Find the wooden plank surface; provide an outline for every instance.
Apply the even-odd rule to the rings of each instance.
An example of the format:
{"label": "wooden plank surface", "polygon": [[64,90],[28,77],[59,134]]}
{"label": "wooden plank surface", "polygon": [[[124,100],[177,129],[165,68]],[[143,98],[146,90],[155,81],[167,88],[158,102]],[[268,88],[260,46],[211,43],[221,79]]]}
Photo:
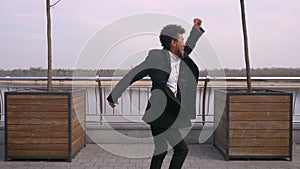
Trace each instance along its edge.
{"label": "wooden plank surface", "polygon": [[231,147],[229,150],[229,155],[236,156],[289,156],[289,147]]}
{"label": "wooden plank surface", "polygon": [[229,107],[230,112],[240,112],[244,111],[257,112],[276,111],[290,111],[290,103],[231,103],[230,102]]}
{"label": "wooden plank surface", "polygon": [[83,128],[79,126],[77,127],[73,130],[72,131],[72,141],[74,139],[75,140],[80,137],[81,137],[85,136],[85,132]]}
{"label": "wooden plank surface", "polygon": [[289,130],[290,128],[290,121],[230,121],[229,126],[229,130],[236,129],[256,129],[260,130],[271,129],[284,129]]}
{"label": "wooden plank surface", "polygon": [[51,151],[47,150],[43,151],[27,150],[8,150],[7,154],[8,156],[23,157],[67,157],[68,155],[68,151]]}
{"label": "wooden plank surface", "polygon": [[67,119],[68,117],[68,113],[67,111],[63,112],[44,112],[41,111],[37,112],[7,112],[7,117],[10,118],[47,118],[51,119],[55,118],[60,119]]}
{"label": "wooden plank surface", "polygon": [[46,105],[31,105],[33,106],[25,105],[7,105],[7,111],[10,112],[25,112],[23,111],[30,112],[40,112],[42,110],[46,112],[63,112],[68,111],[68,106],[66,105],[50,105],[52,106]]}
{"label": "wooden plank surface", "polygon": [[76,116],[76,119],[85,119],[85,115],[86,111],[85,112],[85,107],[81,107],[80,109],[79,107],[76,109],[72,109],[72,113],[71,111],[72,115],[72,120],[76,120],[74,119]]}
{"label": "wooden plank surface", "polygon": [[232,138],[266,138],[290,138],[290,134],[289,130],[230,130],[229,133],[229,137]]}
{"label": "wooden plank surface", "polygon": [[226,103],[222,101],[215,100],[214,107],[214,119],[221,118],[225,118],[226,120]]}
{"label": "wooden plank surface", "polygon": [[289,111],[283,112],[268,111],[262,112],[234,112],[232,111],[229,113],[230,121],[242,121],[255,120],[262,121],[260,120],[267,121],[286,121],[290,120],[290,113]]}
{"label": "wooden plank surface", "polygon": [[68,143],[68,139],[66,138],[10,138],[9,136],[8,140],[8,144],[38,144],[66,144]]}
{"label": "wooden plank surface", "polygon": [[52,131],[68,131],[68,125],[66,124],[64,125],[7,125],[8,132],[9,131],[21,131],[28,130],[45,131],[43,132]]}
{"label": "wooden plank surface", "polygon": [[277,146],[284,147],[288,147],[290,142],[288,141],[291,141],[287,138],[281,138],[283,139],[277,138],[241,138],[230,138],[229,143],[230,148],[233,147],[240,147],[238,146],[245,147],[273,147]]}
{"label": "wooden plank surface", "polygon": [[30,125],[34,124],[35,125],[64,125],[68,124],[68,120],[66,119],[53,119],[37,118],[11,118],[7,119],[7,121],[8,126],[9,125],[14,124],[26,125],[26,124]]}
{"label": "wooden plank surface", "polygon": [[226,147],[226,134],[225,130],[219,129],[217,130],[216,130],[214,134],[216,135],[214,135],[215,139],[214,137],[215,141],[215,145],[216,144],[225,151]]}
{"label": "wooden plank surface", "polygon": [[229,102],[234,103],[244,103],[242,102],[251,103],[289,103],[290,101],[290,96],[284,95],[231,95],[229,98]]}
{"label": "wooden plank surface", "polygon": [[[7,128],[9,132],[7,134],[8,138],[8,156],[22,157],[66,157],[69,155],[68,150],[68,107],[68,95],[8,95],[7,106]],[[72,135],[74,139],[72,144],[76,146],[71,149],[78,151],[85,143],[85,127],[81,126],[80,122],[85,123],[85,111],[86,107],[85,98],[85,93],[84,92],[73,95],[72,94],[73,100],[71,108],[74,108],[73,113],[77,112],[78,120],[70,121],[76,124],[71,124],[75,129]]]}
{"label": "wooden plank surface", "polygon": [[86,101],[85,100],[85,95],[80,94],[82,95],[77,95],[74,97],[72,97],[72,102],[74,103],[78,103]]}
{"label": "wooden plank surface", "polygon": [[20,99],[16,98],[10,98],[6,100],[7,105],[12,105],[10,104],[19,105],[31,105],[35,104],[52,105],[66,105],[68,104],[68,100],[65,98],[29,98],[25,99],[25,98]]}
{"label": "wooden plank surface", "polygon": [[18,131],[8,132],[7,135],[10,138],[43,138],[68,138],[68,132],[66,131],[56,130],[58,131],[54,131],[36,130],[25,130],[23,131]]}
{"label": "wooden plank surface", "polygon": [[80,120],[82,121],[77,120],[73,123],[72,124],[72,130],[73,130],[79,126],[83,128],[85,128],[85,120]]}
{"label": "wooden plank surface", "polygon": [[85,143],[85,137],[79,137],[79,138],[73,141],[72,144],[72,154],[73,156],[75,152],[76,153],[82,146],[83,148],[83,146]]}
{"label": "wooden plank surface", "polygon": [[68,144],[8,144],[8,149],[11,150],[53,150],[68,151]]}
{"label": "wooden plank surface", "polygon": [[[230,95],[229,112],[230,121],[229,122],[229,156],[289,156],[290,137],[290,110],[291,106],[290,100],[290,96],[276,95],[259,96],[255,95]],[[225,151],[224,145],[224,136],[221,132],[226,133],[220,124],[215,131],[215,143]],[[220,113],[220,106],[214,105],[215,113]],[[221,104],[220,98],[216,103]]]}
{"label": "wooden plank surface", "polygon": [[45,95],[41,94],[8,94],[7,97],[7,99],[14,99],[12,98],[19,99],[67,99],[68,97],[68,95],[64,95],[46,94]]}

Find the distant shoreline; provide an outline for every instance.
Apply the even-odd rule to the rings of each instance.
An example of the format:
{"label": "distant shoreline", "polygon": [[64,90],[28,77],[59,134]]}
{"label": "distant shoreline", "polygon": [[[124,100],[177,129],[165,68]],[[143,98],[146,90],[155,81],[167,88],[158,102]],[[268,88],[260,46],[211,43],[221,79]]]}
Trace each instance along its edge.
{"label": "distant shoreline", "polygon": [[[74,72],[78,76],[90,77],[94,77],[98,75],[102,77],[114,77],[118,76],[122,77],[130,70],[117,70],[113,69],[97,70],[79,69],[75,70],[71,69],[53,69],[52,76],[65,77],[69,77],[74,76]],[[254,77],[296,77],[300,76],[300,68],[258,68],[256,69],[251,69],[251,76]],[[37,77],[47,77],[47,69],[39,68],[30,68],[28,69],[18,69],[8,70],[0,69],[0,76],[9,76],[30,77],[30,76]],[[245,69],[232,69],[224,68],[226,69],[200,70],[200,76],[204,77],[208,75],[209,76],[213,76],[220,75],[230,77],[245,77]]]}
{"label": "distant shoreline", "polygon": [[[22,81],[14,80],[2,80],[4,81],[0,81],[0,86],[29,86],[42,87],[46,87],[47,85],[47,81],[45,80],[35,80],[31,81],[21,80]],[[99,82],[93,81],[73,81],[59,80],[55,80],[52,82],[54,87],[70,86],[74,85],[75,86],[97,86]],[[273,82],[255,81],[251,83],[253,87],[263,87],[268,86],[275,87],[280,86],[280,87],[284,86],[291,87],[298,87],[300,86],[300,82],[285,82],[283,81]],[[245,87],[246,85],[246,81],[232,81],[228,82],[222,81],[210,81],[207,86],[218,86],[220,87],[225,86],[223,87],[238,86]],[[138,81],[131,85],[134,86],[151,86],[151,81]],[[102,81],[101,84],[103,86],[114,86],[119,81],[113,81],[109,80],[111,81]],[[201,81],[199,83],[198,81],[198,86],[203,86],[205,82]]]}

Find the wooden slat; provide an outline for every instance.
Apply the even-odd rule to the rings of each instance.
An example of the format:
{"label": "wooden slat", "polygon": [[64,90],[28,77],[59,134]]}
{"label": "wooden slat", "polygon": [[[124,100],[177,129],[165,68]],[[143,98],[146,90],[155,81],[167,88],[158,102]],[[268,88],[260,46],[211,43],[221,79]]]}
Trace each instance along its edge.
{"label": "wooden slat", "polygon": [[289,130],[290,128],[290,121],[230,121],[229,125],[229,129],[256,129],[260,130],[269,129],[285,129]]}
{"label": "wooden slat", "polygon": [[64,112],[7,112],[7,117],[10,118],[50,118],[50,119],[54,118],[61,119],[59,118],[66,119],[68,118],[68,112],[66,111]]}
{"label": "wooden slat", "polygon": [[[75,97],[73,94],[72,99],[72,155],[74,155],[85,143],[85,136],[86,138],[85,131],[85,117],[86,109],[85,98],[85,94],[84,92],[82,93],[78,93]],[[75,112],[76,114],[76,119],[75,116]]]}
{"label": "wooden slat", "polygon": [[217,101],[214,103],[214,111],[215,117],[214,115],[215,120],[217,118],[222,118],[219,116],[223,116],[221,117],[226,118],[226,107],[225,102]]}
{"label": "wooden slat", "polygon": [[53,150],[68,151],[68,144],[8,144],[8,149],[11,150]]}
{"label": "wooden slat", "polygon": [[257,112],[274,111],[290,111],[290,103],[230,103],[229,107],[230,111],[231,112],[235,111],[236,112],[248,111],[253,112]]}
{"label": "wooden slat", "polygon": [[226,153],[226,144],[225,143],[220,141],[221,140],[217,140],[215,143],[216,147],[217,145],[219,149],[222,149],[220,150],[224,153]]}
{"label": "wooden slat", "polygon": [[77,103],[84,102],[85,101],[85,97],[81,95],[81,96],[76,97],[72,97],[72,101],[73,103]]}
{"label": "wooden slat", "polygon": [[234,156],[289,156],[289,147],[231,147],[229,150],[229,155]]}
{"label": "wooden slat", "polygon": [[229,137],[232,138],[290,138],[290,134],[289,130],[230,130],[229,133]]}
{"label": "wooden slat", "polygon": [[68,100],[65,98],[56,98],[52,99],[46,98],[35,98],[23,99],[11,98],[6,100],[7,105],[12,105],[10,104],[19,105],[30,105],[35,104],[52,105],[66,105],[68,104]]}
{"label": "wooden slat", "polygon": [[218,127],[214,134],[216,135],[214,135],[215,137],[215,144],[219,145],[219,147],[221,147],[225,152],[226,144],[226,131],[220,128],[218,129]]}
{"label": "wooden slat", "polygon": [[68,155],[68,151],[48,151],[50,150],[42,151],[26,150],[8,150],[7,154],[8,156],[25,157],[67,157]]}
{"label": "wooden slat", "polygon": [[226,119],[226,112],[224,112],[226,111],[222,112],[219,110],[214,110],[214,119],[219,119],[223,118]]}
{"label": "wooden slat", "polygon": [[289,103],[290,101],[290,96],[282,95],[234,95],[229,97],[229,102],[232,103],[236,102],[239,103],[245,102],[248,103]]}
{"label": "wooden slat", "polygon": [[64,125],[7,125],[8,132],[9,131],[19,131],[30,130],[43,131],[47,132],[48,131],[68,131],[68,125],[66,124]]}
{"label": "wooden slat", "polygon": [[73,109],[78,107],[85,108],[86,106],[84,102],[79,102],[75,103],[72,103],[72,107]]}
{"label": "wooden slat", "polygon": [[12,94],[8,94],[7,97],[7,99],[13,99],[11,98],[22,99],[66,99],[69,97],[66,95],[52,95],[48,94],[50,95],[46,94],[45,95],[35,94],[22,94],[18,95]]}
{"label": "wooden slat", "polygon": [[25,112],[23,111],[30,112],[40,112],[42,110],[46,112],[63,112],[68,111],[68,106],[66,105],[50,105],[52,106],[46,105],[14,105],[7,105],[7,111],[12,112]]}
{"label": "wooden slat", "polygon": [[43,119],[39,118],[11,118],[7,119],[7,121],[8,126],[9,125],[14,124],[19,124],[23,125],[23,124],[27,125],[26,124],[30,125],[34,124],[39,125],[37,124],[46,125],[61,125],[68,124],[68,120],[64,119],[47,119],[41,118]]}
{"label": "wooden slat", "polygon": [[263,112],[232,112],[232,110],[229,114],[231,122],[232,121],[236,121],[236,120],[240,121],[247,120],[258,120],[277,121],[285,121],[290,120],[290,112],[286,111],[287,112],[269,112],[271,111]]}
{"label": "wooden slat", "polygon": [[[72,115],[72,120],[71,118],[73,124],[74,122],[79,120],[80,121],[85,120],[85,113],[80,112],[76,112],[76,114],[75,113],[73,110]],[[76,115],[76,119],[75,116],[75,114]]]}
{"label": "wooden slat", "polygon": [[81,121],[77,120],[76,121],[72,123],[72,130],[73,130],[79,126],[83,128],[85,128],[85,120],[79,120]]}
{"label": "wooden slat", "polygon": [[230,138],[229,142],[229,146],[232,147],[240,147],[238,146],[247,147],[256,147],[256,146],[260,147],[285,146],[289,146],[289,139],[287,138],[279,139],[269,138],[265,139],[267,138]]}
{"label": "wooden slat", "polygon": [[23,137],[32,138],[68,138],[68,133],[67,131],[55,130],[57,131],[53,131],[37,130],[39,131],[33,130],[23,130],[25,131],[20,131],[8,132],[7,134],[9,138],[25,138]]}
{"label": "wooden slat", "polygon": [[[223,115],[221,119],[218,120],[220,121],[215,120],[214,125],[219,125],[217,126],[219,127],[226,128],[226,121],[224,116]],[[219,124],[217,124],[217,123],[218,123]]]}
{"label": "wooden slat", "polygon": [[72,142],[72,154],[73,156],[75,152],[76,153],[85,143],[85,137],[81,137],[77,139]]}
{"label": "wooden slat", "polygon": [[66,143],[66,144],[68,143],[68,139],[66,138],[8,138],[8,144],[48,144],[46,143],[53,144],[61,144]]}
{"label": "wooden slat", "polygon": [[85,107],[81,106],[77,106],[73,108],[72,109],[72,115],[74,115],[75,111],[77,115],[81,115],[81,116],[85,115]]}
{"label": "wooden slat", "polygon": [[85,97],[85,92],[79,92],[77,93],[72,93],[71,97],[74,98],[81,97]]}
{"label": "wooden slat", "polygon": [[75,139],[76,141],[76,139],[85,135],[85,132],[83,128],[79,126],[77,127],[73,130],[72,131],[72,140]]}
{"label": "wooden slat", "polygon": [[79,108],[83,109],[83,111],[86,107],[86,105],[87,104],[83,103],[79,102],[81,103],[72,103],[72,108],[71,106],[72,109]]}

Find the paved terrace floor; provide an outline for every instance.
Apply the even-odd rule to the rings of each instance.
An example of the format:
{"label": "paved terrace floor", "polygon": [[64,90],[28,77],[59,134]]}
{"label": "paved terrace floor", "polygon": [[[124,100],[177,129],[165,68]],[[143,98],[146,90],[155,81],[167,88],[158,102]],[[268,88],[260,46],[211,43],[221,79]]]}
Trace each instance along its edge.
{"label": "paved terrace floor", "polygon": [[[149,169],[150,157],[146,158],[128,158],[115,155],[103,149],[95,144],[88,144],[73,158],[72,162],[52,161],[12,161],[4,162],[4,146],[0,145],[0,169]],[[222,155],[211,145],[206,144],[204,145],[189,145],[190,150],[187,158],[184,164],[184,169],[300,169],[300,145],[293,145],[293,161],[277,160],[239,160],[225,161]],[[163,169],[167,169],[171,158],[171,153],[168,154],[163,164]],[[118,145],[121,146],[128,146],[126,145]],[[107,146],[113,146],[112,144]]]}

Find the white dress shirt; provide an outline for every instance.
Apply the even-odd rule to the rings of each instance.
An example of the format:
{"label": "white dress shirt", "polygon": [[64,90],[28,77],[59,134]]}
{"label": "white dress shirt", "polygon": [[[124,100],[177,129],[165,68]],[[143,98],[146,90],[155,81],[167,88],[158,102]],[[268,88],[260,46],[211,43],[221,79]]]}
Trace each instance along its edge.
{"label": "white dress shirt", "polygon": [[180,58],[169,51],[170,55],[171,67],[171,72],[167,82],[167,85],[174,94],[176,97],[177,91],[177,85],[179,73],[180,65]]}

